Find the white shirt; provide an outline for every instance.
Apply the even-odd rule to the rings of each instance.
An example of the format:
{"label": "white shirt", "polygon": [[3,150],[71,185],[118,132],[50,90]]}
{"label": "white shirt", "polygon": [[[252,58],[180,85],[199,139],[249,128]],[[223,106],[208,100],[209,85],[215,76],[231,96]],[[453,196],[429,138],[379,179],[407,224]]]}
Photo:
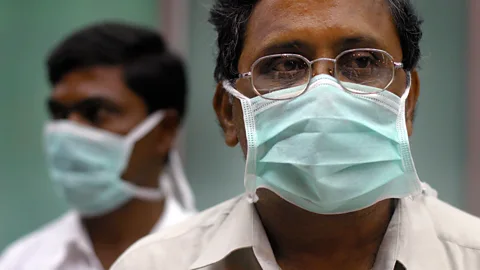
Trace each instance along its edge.
{"label": "white shirt", "polygon": [[[45,226],[41,229],[30,234],[17,241],[7,248],[4,253],[0,258],[0,270],[102,270],[103,268],[96,256],[92,247],[89,239],[80,221],[80,217],[76,212],[70,211],[58,219]],[[185,211],[173,197],[169,196],[165,202],[165,207],[164,212],[159,220],[152,230],[154,232],[184,220],[194,213]]]}
{"label": "white shirt", "polygon": [[[158,233],[148,236],[132,246],[113,265],[112,270],[190,270],[194,269],[213,270],[227,269],[232,270],[243,269],[254,270],[258,269],[271,270],[279,269],[264,229],[254,207],[243,196],[228,201],[197,215],[182,223]],[[439,200],[425,190],[423,194],[399,200],[396,209],[383,240],[374,266],[375,270],[395,270],[399,269],[416,270],[480,270],[480,220]]]}

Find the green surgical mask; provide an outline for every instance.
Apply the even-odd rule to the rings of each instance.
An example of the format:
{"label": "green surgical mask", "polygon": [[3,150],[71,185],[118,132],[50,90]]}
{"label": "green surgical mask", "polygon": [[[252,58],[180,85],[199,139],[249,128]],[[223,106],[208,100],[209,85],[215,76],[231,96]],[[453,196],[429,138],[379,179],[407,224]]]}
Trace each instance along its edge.
{"label": "green surgical mask", "polygon": [[157,112],[148,117],[144,122],[134,129],[126,136],[121,136],[104,130],[86,126],[67,120],[61,120],[53,121],[45,125],[45,149],[50,174],[56,191],[67,201],[69,205],[83,216],[100,216],[116,210],[134,197],[146,200],[161,200],[165,196],[160,188],[150,188],[137,186],[120,178],[128,164],[132,152],[136,142],[141,139],[153,129],[163,119],[163,112]]}
{"label": "green surgical mask", "polygon": [[[420,193],[422,189],[416,171],[411,154],[405,120],[405,105],[410,89],[410,85],[400,98],[387,90],[372,94],[372,89],[363,85],[343,83],[346,88],[369,94],[354,94],[344,90],[332,76],[320,75],[312,79],[307,91],[299,97],[288,100],[269,100],[258,96],[250,99],[237,91],[226,81],[223,88],[241,101],[243,112],[248,148],[244,180],[247,194],[251,202],[257,201],[256,191],[259,187],[269,189],[287,201],[303,209],[320,214],[340,214],[364,209],[382,200],[390,198],[401,198]],[[269,93],[270,97],[279,97],[294,90],[290,88]]]}

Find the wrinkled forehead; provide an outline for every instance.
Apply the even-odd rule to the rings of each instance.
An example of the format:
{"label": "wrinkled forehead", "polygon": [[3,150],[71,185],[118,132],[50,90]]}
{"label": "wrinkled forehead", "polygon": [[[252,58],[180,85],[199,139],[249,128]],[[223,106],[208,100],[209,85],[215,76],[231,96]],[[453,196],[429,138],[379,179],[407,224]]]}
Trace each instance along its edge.
{"label": "wrinkled forehead", "polygon": [[401,58],[401,49],[399,40],[387,0],[260,0],[255,7],[249,19],[244,45],[241,58],[248,58],[241,61],[240,65],[252,62],[262,56],[270,54],[278,47],[288,44],[298,45],[302,51],[307,51],[317,57],[334,57],[343,50],[359,47],[372,47],[388,51],[396,59]]}

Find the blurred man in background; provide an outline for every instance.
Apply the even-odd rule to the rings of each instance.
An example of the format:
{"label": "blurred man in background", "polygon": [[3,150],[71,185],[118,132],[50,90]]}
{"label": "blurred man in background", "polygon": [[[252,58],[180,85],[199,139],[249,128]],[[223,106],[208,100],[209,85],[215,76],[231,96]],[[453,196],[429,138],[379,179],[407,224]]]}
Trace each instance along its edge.
{"label": "blurred man in background", "polygon": [[48,108],[51,120],[45,127],[45,145],[50,174],[55,188],[68,203],[72,210],[58,220],[23,238],[11,245],[0,258],[0,269],[5,270],[33,269],[37,270],[68,269],[107,269],[124,250],[141,237],[183,220],[195,211],[193,195],[183,173],[179,157],[174,145],[185,111],[187,92],[185,69],[181,60],[168,51],[162,37],[152,30],[115,22],[108,22],[87,27],[72,34],[54,48],[47,60],[48,77],[53,89],[48,100]]}
{"label": "blurred man in background", "polygon": [[120,258],[112,270],[141,269],[184,270],[189,269],[262,269],[267,270],[290,269],[407,270],[480,269],[480,220],[437,199],[435,192],[419,180],[411,154],[409,139],[413,132],[414,111],[420,91],[420,82],[417,67],[420,57],[421,23],[410,0],[216,0],[211,12],[211,20],[218,34],[218,55],[215,76],[218,83],[213,103],[228,146],[241,146],[246,158],[244,181],[246,190],[245,195],[221,204],[181,224],[151,236],[135,245]]}

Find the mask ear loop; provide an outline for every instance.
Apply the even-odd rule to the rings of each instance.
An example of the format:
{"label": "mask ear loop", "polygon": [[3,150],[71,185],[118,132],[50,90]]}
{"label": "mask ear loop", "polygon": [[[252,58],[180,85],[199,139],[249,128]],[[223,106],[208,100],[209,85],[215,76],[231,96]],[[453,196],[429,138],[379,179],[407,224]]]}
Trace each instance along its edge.
{"label": "mask ear loop", "polygon": [[195,198],[193,192],[187,179],[184,173],[182,164],[180,156],[176,149],[171,149],[169,156],[170,160],[169,161],[170,172],[173,179],[173,184],[172,182],[173,190],[174,194],[178,195],[180,202],[185,209],[189,211],[196,211],[195,202]]}
{"label": "mask ear loop", "polygon": [[[253,107],[250,99],[246,97],[237,90],[227,81],[223,81],[223,86],[226,91],[232,96],[238,98],[241,102],[246,133],[247,143],[247,153],[245,169],[244,176],[244,185],[246,190],[247,200],[250,203],[256,203],[259,199],[256,193],[256,127],[255,123]],[[233,103],[233,98],[231,98],[231,103]]]}
{"label": "mask ear loop", "polygon": [[133,144],[144,137],[150,132],[163,120],[164,116],[164,112],[162,111],[158,111],[153,113],[149,116],[141,123],[134,128],[125,138],[126,141]]}
{"label": "mask ear loop", "polygon": [[397,128],[400,138],[401,143],[402,141],[401,148],[401,152],[404,157],[404,165],[406,169],[411,168],[413,164],[409,157],[408,157],[403,154],[409,152],[409,147],[408,143],[409,139],[407,134],[408,132],[406,129],[406,101],[409,95],[411,87],[411,76],[410,72],[406,72],[407,80],[407,85],[406,89],[401,98],[398,115]]}
{"label": "mask ear loop", "polygon": [[407,127],[406,122],[406,101],[410,93],[412,84],[411,74],[408,70],[406,73],[407,79],[407,85],[406,89],[404,93],[401,97],[398,116],[396,125],[397,131],[400,137],[400,147],[402,158],[403,165],[406,171],[412,173],[415,178],[415,184],[417,185],[417,189],[421,192],[423,188],[420,181],[414,164],[412,155],[410,150],[410,146]]}
{"label": "mask ear loop", "polygon": [[[124,168],[122,168],[122,172],[126,169],[132,153],[134,147],[137,141],[146,136],[150,132],[163,120],[164,116],[164,112],[158,111],[149,116],[149,117],[140,124],[133,129],[124,139],[125,155]],[[150,188],[140,187],[122,179],[122,184],[124,188],[131,191],[134,195],[137,198],[154,201],[163,199],[165,195],[163,191],[160,187],[156,189]]]}
{"label": "mask ear loop", "polygon": [[159,189],[141,187],[133,184],[124,180],[121,181],[123,188],[124,188],[131,191],[131,192],[135,198],[142,199],[150,201],[158,201],[164,198],[165,194],[162,189],[158,188]]}
{"label": "mask ear loop", "polygon": [[124,139],[125,155],[127,160],[125,160],[123,170],[125,170],[131,156],[131,154],[136,143],[150,132],[163,120],[164,116],[164,112],[160,111],[157,111],[146,118],[143,122],[138,125],[125,136]]}

